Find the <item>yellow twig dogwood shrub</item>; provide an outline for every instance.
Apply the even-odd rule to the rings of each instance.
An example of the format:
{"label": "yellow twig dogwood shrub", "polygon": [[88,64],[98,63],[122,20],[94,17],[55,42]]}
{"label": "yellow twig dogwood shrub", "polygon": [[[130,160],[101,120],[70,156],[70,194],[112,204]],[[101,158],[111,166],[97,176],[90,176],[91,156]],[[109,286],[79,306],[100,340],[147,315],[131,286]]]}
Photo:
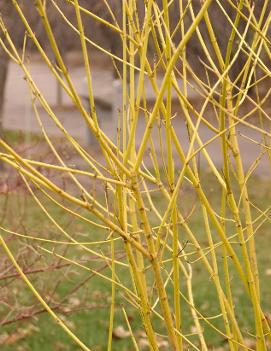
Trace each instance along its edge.
{"label": "yellow twig dogwood shrub", "polygon": [[[264,157],[270,158],[270,115],[264,105],[270,98],[270,10],[269,1],[260,1],[260,5],[247,0],[230,1],[142,0],[100,1],[101,10],[97,12],[91,1],[69,0],[37,0],[29,3],[29,9],[19,0],[11,0],[13,10],[25,33],[22,45],[17,43],[3,15],[0,20],[1,48],[20,69],[29,88],[32,108],[40,128],[40,134],[54,158],[52,162],[23,154],[1,137],[1,161],[9,170],[14,169],[20,176],[35,204],[41,209],[43,218],[53,225],[57,234],[51,240],[25,233],[23,237],[45,257],[52,256],[83,271],[88,271],[109,285],[111,293],[107,324],[107,350],[113,350],[119,295],[122,301],[122,319],[134,349],[161,350],[161,339],[168,350],[212,350],[211,334],[225,341],[224,350],[267,350],[270,343],[270,324],[263,308],[262,281],[258,266],[257,231],[262,221],[270,223],[269,208],[258,208],[255,215],[255,205],[250,195],[250,180]],[[38,55],[73,107],[95,144],[88,145],[66,128],[62,118],[65,110],[59,112],[49,101],[35,80],[31,70],[31,60],[28,56],[29,47]],[[16,247],[9,245],[7,238],[8,228],[1,227],[0,237],[2,252],[11,262],[26,286],[52,318],[52,323],[58,324],[82,350],[92,350],[92,346],[80,338],[58,314],[16,259]],[[119,89],[120,106],[112,110],[110,134],[104,127],[103,111],[99,109],[95,81],[99,78],[95,72],[94,53],[106,58],[119,82],[118,88],[112,84],[113,106],[115,89]],[[84,99],[76,85],[61,48],[62,38],[56,35],[57,27],[52,21],[52,13],[70,34],[80,50],[86,85]],[[60,225],[51,212],[48,203],[62,211],[63,215],[83,223],[88,229],[84,239]],[[105,264],[106,270],[102,272],[59,249],[64,244],[71,249],[78,248],[82,255],[90,253]],[[42,113],[54,124],[65,141],[67,152],[75,155],[72,166],[59,151],[59,146],[47,130]],[[254,147],[260,146],[261,150],[248,168],[239,128],[253,132],[246,136]],[[253,324],[250,330],[240,321],[242,312],[236,306],[236,284],[247,302]],[[98,40],[88,26],[89,21],[106,30],[118,48],[114,50]],[[136,311],[144,332],[145,347],[140,341],[129,317],[128,310]],[[212,301],[201,301],[197,294],[198,288],[196,281],[199,273],[210,291]],[[58,173],[69,179],[68,187],[49,176]],[[214,188],[219,204],[214,202],[209,188]],[[215,315],[204,303],[217,306]],[[42,28],[42,35],[35,34],[37,22]],[[246,342],[248,337],[254,340],[253,348]],[[196,217],[201,226],[195,226],[192,219]],[[253,137],[254,133],[260,136],[260,140]],[[90,327],[90,335],[96,328]]]}

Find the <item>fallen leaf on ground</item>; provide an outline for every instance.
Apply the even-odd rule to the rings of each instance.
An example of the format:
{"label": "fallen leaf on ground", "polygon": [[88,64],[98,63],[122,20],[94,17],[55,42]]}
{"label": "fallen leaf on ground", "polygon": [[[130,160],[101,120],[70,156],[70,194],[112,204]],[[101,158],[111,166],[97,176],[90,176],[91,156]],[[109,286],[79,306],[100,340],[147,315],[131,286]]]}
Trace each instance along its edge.
{"label": "fallen leaf on ground", "polygon": [[246,338],[244,340],[244,344],[249,348],[253,349],[256,348],[256,341],[254,339]]}
{"label": "fallen leaf on ground", "polygon": [[130,332],[126,330],[125,330],[123,326],[120,326],[116,327],[113,331],[113,337],[117,339],[121,339],[126,338],[130,336]]}
{"label": "fallen leaf on ground", "polygon": [[164,340],[161,340],[157,342],[159,349],[167,349],[167,350],[169,349],[169,345],[168,341]]}
{"label": "fallen leaf on ground", "polygon": [[[159,349],[160,350],[164,349],[167,350],[169,349],[169,345],[168,341],[165,340],[158,336],[157,339],[157,345]],[[149,342],[147,338],[141,337],[138,341],[138,345],[140,349],[145,350],[143,349],[149,348]]]}
{"label": "fallen leaf on ground", "polygon": [[70,306],[76,307],[80,305],[80,300],[76,297],[70,297],[68,301],[70,302],[68,303],[72,305]]}
{"label": "fallen leaf on ground", "polygon": [[62,342],[56,342],[54,345],[54,350],[57,351],[63,351],[68,349],[69,347],[70,346]]}
{"label": "fallen leaf on ground", "polygon": [[141,351],[142,350],[147,349],[149,347],[149,343],[147,339],[143,338],[142,338],[138,340],[138,345]]}

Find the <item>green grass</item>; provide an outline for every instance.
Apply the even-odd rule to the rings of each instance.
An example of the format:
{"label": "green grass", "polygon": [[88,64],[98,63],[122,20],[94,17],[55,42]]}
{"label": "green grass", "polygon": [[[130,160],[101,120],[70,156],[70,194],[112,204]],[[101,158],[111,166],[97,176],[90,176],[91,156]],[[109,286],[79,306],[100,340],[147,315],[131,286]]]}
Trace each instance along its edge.
{"label": "green grass", "polygon": [[8,130],[4,130],[3,133],[3,139],[8,143],[16,147],[16,146],[27,142],[36,143],[42,140],[41,136],[39,134],[32,132],[30,132],[26,133],[22,131]]}
{"label": "green grass", "polygon": [[[64,303],[59,313],[66,319],[74,332],[93,350],[106,350],[110,307],[111,284],[94,275]],[[9,344],[1,344],[1,350],[6,351],[22,350],[27,351],[57,351],[66,350],[75,351],[80,350],[51,319],[45,312],[32,318],[1,327],[1,335],[16,335],[20,329],[28,329],[30,325],[35,327],[27,336]],[[10,194],[6,200],[4,195],[0,198],[2,211],[6,208],[6,215],[1,225],[25,234],[58,240],[66,240],[45,217],[34,201],[25,190],[21,190]],[[93,269],[99,269],[103,267],[101,272],[109,277],[111,273],[109,267],[104,267],[104,262],[93,257],[90,253],[85,253],[79,248],[35,242],[26,239],[14,238],[8,242],[14,254],[20,253],[19,261],[27,266],[40,267],[63,262],[53,255],[46,254],[40,250],[39,246],[55,250],[57,254],[62,254]],[[91,274],[74,265],[53,271],[30,275],[31,280],[37,288],[47,299],[51,293],[54,301],[59,301],[63,298],[78,284]],[[212,317],[220,313],[215,290],[212,283],[200,261],[193,263],[193,283],[195,303],[202,313]],[[269,314],[271,310],[271,291],[270,276],[266,275],[267,269],[271,268],[270,253],[270,225],[268,221],[256,232],[256,240],[262,291],[262,303],[265,312]],[[108,233],[75,219],[72,220],[60,209],[41,197],[47,208],[54,218],[71,234],[82,241],[89,240],[93,241],[106,239]],[[0,280],[2,295],[7,302],[16,305],[15,311],[11,313],[10,318],[16,318],[24,309],[28,309],[36,303],[31,294],[20,280],[16,279]],[[234,270],[231,270],[231,277],[237,316],[242,330],[253,331],[253,315],[243,288]],[[187,186],[186,190],[181,193],[179,201],[183,212],[189,213],[193,204],[196,203],[195,210],[189,220],[189,224],[200,242],[207,246],[199,205],[195,202],[197,198],[192,190]],[[126,308],[133,331],[137,334],[143,329],[138,310],[127,303],[125,294],[118,288],[116,303],[116,313],[114,326],[122,326],[127,330],[122,311],[122,307]],[[263,210],[270,205],[271,193],[271,185],[269,181],[255,177],[249,182],[250,197],[254,204]],[[220,193],[211,176],[207,174],[203,185],[213,206],[219,211]],[[205,334],[210,346],[220,346],[224,347],[223,338],[209,327],[205,326]],[[130,337],[121,339],[114,339],[114,345],[113,350],[133,350]],[[183,309],[184,333],[190,333],[191,321],[186,303],[182,302]],[[120,279],[127,286],[132,287],[128,269],[121,267],[117,272]],[[164,203],[161,196],[158,192],[153,198],[159,208],[164,208]],[[1,319],[9,309],[6,305],[1,305],[0,310]],[[163,332],[162,324],[158,319],[154,319],[155,326]],[[122,255],[123,247],[120,241],[116,246],[117,252]],[[222,328],[221,318],[212,321],[217,327]],[[223,277],[222,260],[218,257],[221,278]],[[228,226],[228,234],[234,234],[234,227]],[[79,310],[72,313],[68,311],[71,305]],[[187,251],[194,250],[190,243],[187,243]],[[180,230],[184,243],[187,239],[186,235]],[[104,253],[108,251],[110,247],[101,247]],[[197,256],[191,256],[189,260],[194,261]],[[150,213],[150,219],[155,222],[154,216]],[[182,290],[186,295],[186,287],[182,286]],[[257,217],[256,209],[252,216]],[[214,236],[215,240],[219,243],[219,238]],[[7,240],[9,234],[3,234]],[[34,244],[31,250],[28,244]]]}

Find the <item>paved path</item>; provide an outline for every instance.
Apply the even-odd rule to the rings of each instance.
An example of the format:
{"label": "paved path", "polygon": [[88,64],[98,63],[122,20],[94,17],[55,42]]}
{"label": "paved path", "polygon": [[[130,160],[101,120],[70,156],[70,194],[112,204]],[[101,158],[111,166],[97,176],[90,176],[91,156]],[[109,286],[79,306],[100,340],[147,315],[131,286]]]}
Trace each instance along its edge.
{"label": "paved path", "polygon": [[[38,133],[40,130],[34,114],[31,107],[31,100],[29,90],[19,67],[13,63],[10,63],[5,100],[4,113],[4,128],[12,130],[30,131]],[[65,127],[72,135],[85,143],[87,139],[87,133],[85,124],[78,112],[72,107],[67,96],[63,96],[64,107],[60,108],[55,108],[57,115]],[[54,79],[44,64],[37,62],[30,65],[31,69],[32,75],[39,88],[51,105],[55,107],[56,101],[56,92],[57,86]],[[99,69],[94,71],[93,76],[93,84],[96,97],[102,97],[105,101],[110,103],[114,98],[112,77],[109,71]],[[260,147],[256,145],[241,135],[239,138],[241,150],[246,170],[253,163],[261,151]],[[116,133],[116,124],[112,123],[111,112],[105,109],[103,112],[98,112],[103,114],[103,118],[102,127],[106,134],[113,140]],[[178,114],[174,120],[174,124],[179,138],[185,150],[188,149],[189,142],[187,137],[186,126]],[[76,88],[82,93],[82,84],[84,77],[84,70],[80,67],[72,68],[70,73]],[[214,161],[220,168],[221,164],[221,155],[219,142],[215,141],[206,148]],[[40,114],[49,135],[58,135],[62,134],[42,109]],[[257,172],[264,175],[270,175],[270,164],[266,154],[261,160]],[[243,134],[257,141],[261,141],[261,135],[253,130],[242,127],[238,127],[239,131]],[[199,132],[203,141],[206,141],[214,135],[207,127],[201,126]],[[145,129],[145,123],[143,117],[139,123],[137,133],[137,146],[139,146],[140,141]],[[152,133],[157,147],[160,144],[156,128]],[[149,85],[146,92],[150,99],[154,96]],[[194,94],[193,90],[190,94]]]}

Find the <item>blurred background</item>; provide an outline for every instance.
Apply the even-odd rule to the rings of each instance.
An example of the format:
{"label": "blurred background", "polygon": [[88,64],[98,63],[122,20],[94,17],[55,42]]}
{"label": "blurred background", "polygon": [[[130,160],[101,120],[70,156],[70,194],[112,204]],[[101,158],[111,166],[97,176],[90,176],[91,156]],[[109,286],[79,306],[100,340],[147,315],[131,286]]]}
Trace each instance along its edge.
{"label": "blurred background", "polygon": [[[9,60],[7,54],[0,47],[0,128],[9,129],[35,129],[35,123],[29,116],[31,112],[29,93],[19,68]],[[33,75],[41,89],[52,104],[59,107],[70,107],[64,94],[54,81],[48,74],[47,68],[40,58],[32,41],[28,38],[23,24],[10,0],[0,0],[0,6],[1,16],[5,24],[10,31],[13,41],[17,48],[25,48],[26,52]],[[73,7],[69,1],[57,0],[47,2],[47,12],[58,44],[77,87],[82,90],[84,77],[83,60],[80,50],[80,42],[77,35],[65,21],[63,15],[64,13],[70,23],[76,26],[76,20]],[[113,65],[111,58],[90,45],[90,59],[94,75],[94,86],[95,96],[105,108],[105,114],[112,102],[113,79],[117,77],[122,71],[120,63],[116,60]],[[122,46],[119,34],[89,16],[83,16],[86,36],[95,43],[119,57],[122,57]],[[231,2],[223,2],[223,7],[229,19],[215,1],[210,8],[209,13],[216,35],[219,46],[224,56],[232,27],[228,19],[234,21],[235,15],[235,9]],[[122,0],[96,1],[86,1],[80,1],[81,6],[111,23],[122,27]],[[205,82],[215,82],[216,78],[212,72],[206,68],[208,63],[195,32],[192,38],[188,43],[187,50],[187,57],[193,71]],[[33,2],[26,0],[20,0],[19,3],[32,29],[51,60],[54,60],[43,25]],[[231,79],[235,79],[243,69],[248,53],[241,51],[230,72]],[[179,2],[174,0],[169,8],[172,29],[179,23]],[[204,20],[199,27],[208,50],[212,52],[211,44],[208,35],[207,29]],[[254,5],[254,16],[258,19],[265,0],[258,0]],[[190,11],[186,11],[185,20],[186,28],[190,25],[193,19]],[[181,39],[181,31],[177,30],[172,39],[176,45]],[[198,12],[201,6],[200,1],[193,2],[194,16]],[[137,1],[139,14],[144,12],[144,1]],[[239,29],[241,34],[245,30],[246,21],[241,19]],[[252,39],[253,31],[249,29],[246,39],[248,45]],[[238,46],[239,40],[237,35],[234,47]],[[249,16],[249,11],[244,9],[243,13]],[[148,51],[153,51],[151,43]],[[79,135],[83,132],[79,130],[75,132]],[[2,32],[0,37],[5,41]],[[269,83],[266,79],[265,86]],[[140,20],[144,16],[138,16]],[[152,58],[155,62],[155,54]],[[109,11],[108,4],[112,10]],[[161,0],[156,3],[161,4]],[[193,96],[198,92],[193,92]]]}

